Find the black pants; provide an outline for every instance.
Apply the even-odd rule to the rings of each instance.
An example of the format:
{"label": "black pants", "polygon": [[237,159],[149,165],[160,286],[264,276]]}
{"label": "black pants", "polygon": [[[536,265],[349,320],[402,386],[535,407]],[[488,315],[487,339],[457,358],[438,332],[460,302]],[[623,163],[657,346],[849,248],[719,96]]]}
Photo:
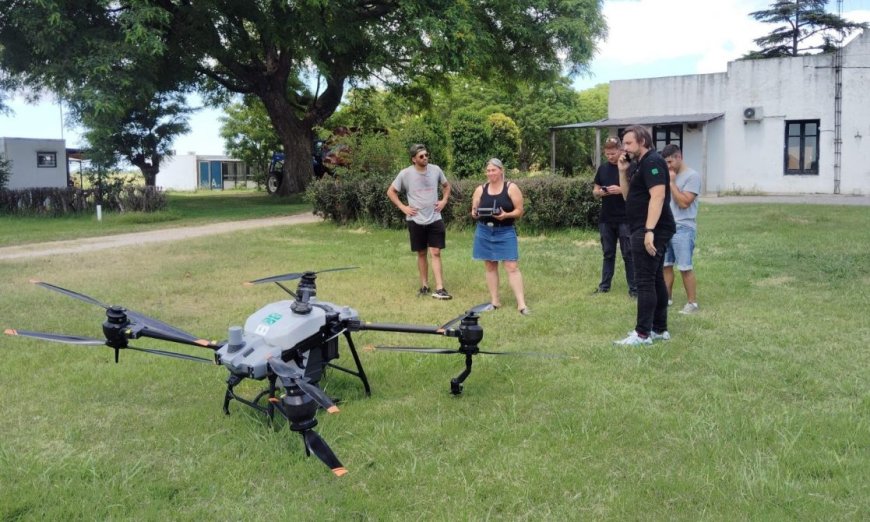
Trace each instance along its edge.
{"label": "black pants", "polygon": [[637,291],[634,280],[634,270],[630,244],[630,230],[627,223],[599,223],[599,227],[603,257],[601,281],[598,286],[599,291],[609,291],[614,273],[617,243],[618,242],[624,264],[626,281],[630,294]]}
{"label": "black pants", "polygon": [[635,271],[635,282],[638,294],[637,307],[636,331],[642,335],[649,335],[650,331],[663,332],[667,330],[668,294],[663,275],[663,265],[666,246],[673,234],[661,235],[657,232],[654,236],[655,255],[651,257],[644,247],[644,240],[645,234],[643,228],[632,232],[630,239]]}

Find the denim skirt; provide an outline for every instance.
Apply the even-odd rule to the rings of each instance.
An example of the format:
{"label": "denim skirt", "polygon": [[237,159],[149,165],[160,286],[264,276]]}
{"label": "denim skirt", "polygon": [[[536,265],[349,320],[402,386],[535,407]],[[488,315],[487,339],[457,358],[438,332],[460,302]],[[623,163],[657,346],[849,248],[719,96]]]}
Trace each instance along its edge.
{"label": "denim skirt", "polygon": [[518,260],[518,244],[515,226],[493,227],[477,222],[473,246],[473,259],[480,261],[514,261]]}

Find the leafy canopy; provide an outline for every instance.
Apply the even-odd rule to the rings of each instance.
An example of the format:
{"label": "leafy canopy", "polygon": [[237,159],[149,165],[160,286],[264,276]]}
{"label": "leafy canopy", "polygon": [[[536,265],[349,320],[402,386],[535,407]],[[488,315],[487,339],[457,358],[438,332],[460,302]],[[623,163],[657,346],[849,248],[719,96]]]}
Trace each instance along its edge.
{"label": "leafy canopy", "polygon": [[830,52],[836,49],[837,45],[854,30],[868,28],[866,23],[851,22],[825,10],[828,0],[779,0],[772,3],[768,9],[753,12],[749,15],[762,22],[780,25],[769,34],[753,41],[762,49],[746,54],[745,58],[753,59],[796,56],[814,51]]}

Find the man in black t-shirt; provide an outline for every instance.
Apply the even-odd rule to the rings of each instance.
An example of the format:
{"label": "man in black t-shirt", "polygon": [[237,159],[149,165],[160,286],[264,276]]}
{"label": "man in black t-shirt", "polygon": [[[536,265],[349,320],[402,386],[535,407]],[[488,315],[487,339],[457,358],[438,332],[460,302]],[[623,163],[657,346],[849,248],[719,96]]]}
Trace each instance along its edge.
{"label": "man in black t-shirt", "polygon": [[[614,342],[620,345],[636,346],[652,344],[653,340],[667,340],[671,337],[667,329],[667,309],[668,293],[663,274],[663,261],[667,244],[675,232],[676,228],[670,205],[669,173],[666,161],[653,149],[652,137],[646,128],[635,125],[627,128],[623,135],[623,147],[627,154],[620,157],[618,163],[620,187],[626,202],[626,216],[631,232],[630,242],[635,270],[635,283],[638,291],[637,318],[635,329],[624,339]],[[636,161],[631,163],[628,156]]]}
{"label": "man in black t-shirt", "polygon": [[610,291],[612,278],[614,274],[617,243],[618,241],[624,265],[629,296],[637,297],[634,281],[634,271],[630,249],[630,233],[625,214],[625,201],[619,188],[619,173],[617,165],[618,158],[621,153],[621,143],[618,137],[609,137],[604,144],[604,152],[607,162],[599,166],[594,181],[593,196],[603,200],[599,216],[599,224],[600,238],[603,254],[601,281],[594,293],[605,293]]}

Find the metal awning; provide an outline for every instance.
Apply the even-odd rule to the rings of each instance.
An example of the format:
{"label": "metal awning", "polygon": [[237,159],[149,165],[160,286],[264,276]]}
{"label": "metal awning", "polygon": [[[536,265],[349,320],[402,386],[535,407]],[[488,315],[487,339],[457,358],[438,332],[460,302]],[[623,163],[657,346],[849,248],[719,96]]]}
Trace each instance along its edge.
{"label": "metal awning", "polygon": [[661,125],[695,123],[708,123],[724,116],[724,113],[703,113],[699,114],[673,115],[651,116],[643,116],[627,118],[606,118],[595,121],[578,123],[549,127],[549,131],[589,128],[620,127],[627,126],[635,124],[640,125]]}

